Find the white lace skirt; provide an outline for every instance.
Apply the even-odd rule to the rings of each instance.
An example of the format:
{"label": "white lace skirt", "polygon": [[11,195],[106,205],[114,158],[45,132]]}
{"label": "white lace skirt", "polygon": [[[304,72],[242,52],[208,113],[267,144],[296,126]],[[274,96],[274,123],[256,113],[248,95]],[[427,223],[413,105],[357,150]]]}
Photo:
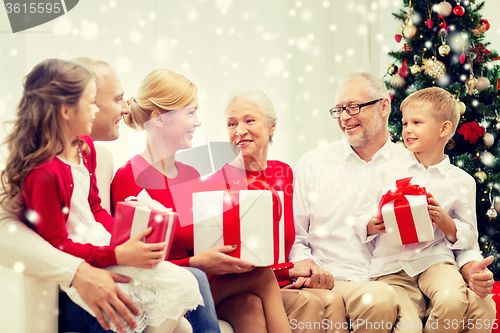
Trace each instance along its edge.
{"label": "white lace skirt", "polygon": [[[135,318],[137,323],[137,328],[133,331],[120,316],[120,318],[123,324],[128,328],[128,332],[135,332],[142,333],[147,326],[158,327],[167,319],[178,321],[187,311],[196,309],[200,305],[204,305],[203,301],[196,278],[187,270],[164,260],[154,268],[150,269],[146,269],[121,265],[108,267],[107,270],[129,277],[132,279],[129,283],[118,283],[118,286],[133,300],[140,310],[141,314]],[[91,309],[85,304],[74,287],[64,290],[69,295],[70,299],[91,314],[95,316]],[[110,322],[111,330],[118,332],[114,324]]]}

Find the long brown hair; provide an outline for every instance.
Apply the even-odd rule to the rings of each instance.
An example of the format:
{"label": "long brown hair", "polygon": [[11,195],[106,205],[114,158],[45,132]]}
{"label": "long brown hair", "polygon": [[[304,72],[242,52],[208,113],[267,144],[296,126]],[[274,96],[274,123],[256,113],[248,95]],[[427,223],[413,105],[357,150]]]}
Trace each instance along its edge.
{"label": "long brown hair", "polygon": [[0,203],[4,208],[15,211],[19,210],[22,206],[20,201],[25,179],[30,172],[39,164],[49,160],[59,153],[65,148],[59,115],[60,107],[64,104],[75,108],[88,82],[93,78],[93,74],[85,67],[73,62],[56,59],[48,59],[35,66],[25,79],[23,94],[17,109],[17,119],[13,121],[14,125],[4,144],[8,147],[9,154],[5,168],[1,174],[1,179],[3,190],[0,196]]}

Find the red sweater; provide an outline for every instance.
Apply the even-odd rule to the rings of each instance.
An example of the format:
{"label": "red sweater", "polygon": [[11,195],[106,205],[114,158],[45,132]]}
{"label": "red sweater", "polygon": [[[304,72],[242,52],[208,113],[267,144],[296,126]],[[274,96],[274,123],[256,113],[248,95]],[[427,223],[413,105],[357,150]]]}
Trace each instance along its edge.
{"label": "red sweater", "polygon": [[176,229],[168,260],[180,266],[189,266],[189,259],[193,254],[192,198],[190,189],[198,187],[201,185],[199,173],[193,168],[187,165],[177,162],[178,176],[174,179],[167,178],[140,155],[136,155],[117,171],[111,185],[112,206],[116,208],[116,203],[130,196],[136,196],[145,188],[151,198],[158,201],[168,208],[171,208],[178,213],[179,224]]}
{"label": "red sweater", "polygon": [[[37,232],[45,239],[55,247],[65,252],[83,259],[93,266],[103,267],[117,265],[114,246],[105,246],[101,247],[90,244],[82,244],[73,242],[68,236],[66,225],[69,214],[71,199],[73,192],[73,179],[70,166],[56,157],[49,161],[42,163],[30,172],[25,181],[23,192],[23,196],[27,210],[33,210],[37,215],[34,225]],[[89,171],[91,180],[88,201],[95,218],[100,223],[111,233],[114,219],[100,206],[101,201],[99,197],[95,174],[96,162],[96,155],[94,146],[90,137],[80,137],[87,143],[90,153],[82,160]]]}
{"label": "red sweater", "polygon": [[[285,239],[285,258],[288,258],[290,251],[295,239],[295,234],[293,214],[293,172],[289,165],[279,161],[267,161],[268,165],[267,168],[261,171],[247,171],[228,165],[224,165],[225,176],[221,170],[218,171],[204,181],[203,185],[208,187],[221,186],[222,189],[226,189],[226,182],[233,182],[236,184],[246,184],[246,177],[253,177],[266,183],[276,190],[284,192],[284,201],[283,205],[284,211]],[[276,265],[271,266],[275,272],[277,279],[282,287],[292,282],[289,279],[289,269],[284,267],[289,266],[285,263],[281,263]]]}

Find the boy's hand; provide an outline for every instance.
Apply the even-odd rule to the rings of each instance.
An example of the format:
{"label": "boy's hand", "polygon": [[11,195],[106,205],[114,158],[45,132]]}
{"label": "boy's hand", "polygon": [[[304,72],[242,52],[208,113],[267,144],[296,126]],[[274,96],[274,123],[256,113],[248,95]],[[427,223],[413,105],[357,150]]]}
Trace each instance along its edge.
{"label": "boy's hand", "polygon": [[383,220],[372,217],[372,219],[368,222],[367,227],[367,234],[370,236],[381,232],[384,233],[386,232],[385,225],[384,221]]}
{"label": "boy's hand", "polygon": [[115,247],[115,253],[118,264],[123,264],[143,268],[151,268],[163,260],[166,253],[166,243],[162,242],[161,243],[149,244],[143,242],[140,240],[152,233],[152,228],[149,227],[119,246]]}
{"label": "boy's hand", "polygon": [[428,193],[429,202],[428,209],[429,214],[433,222],[439,225],[441,225],[444,220],[449,216],[445,213],[440,205],[437,201],[432,195],[431,193]]}
{"label": "boy's hand", "polygon": [[428,209],[429,215],[433,222],[437,224],[448,240],[454,244],[457,240],[457,232],[456,228],[455,223],[451,217],[445,212],[437,201],[430,192],[428,193],[429,201]]}

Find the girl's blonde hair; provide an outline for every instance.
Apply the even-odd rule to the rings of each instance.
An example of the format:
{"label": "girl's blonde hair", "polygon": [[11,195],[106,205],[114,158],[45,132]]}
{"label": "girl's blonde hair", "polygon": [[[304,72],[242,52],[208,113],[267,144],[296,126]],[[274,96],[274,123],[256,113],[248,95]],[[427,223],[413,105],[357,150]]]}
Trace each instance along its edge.
{"label": "girl's blonde hair", "polygon": [[[62,151],[64,147],[64,142],[59,114],[62,104],[72,107],[76,107],[81,96],[90,80],[94,78],[92,73],[85,67],[73,62],[56,59],[48,59],[35,66],[25,79],[23,94],[17,109],[17,119],[13,121],[14,125],[4,144],[8,147],[9,154],[5,168],[0,175],[3,188],[0,198],[0,203],[3,207],[12,211],[17,211],[22,208],[21,197],[25,179],[32,170],[39,164],[49,160]],[[84,140],[78,140],[74,143],[82,144]]]}
{"label": "girl's blonde hair", "polygon": [[151,115],[154,110],[158,111],[162,114],[185,106],[196,96],[198,89],[194,84],[182,75],[176,73],[166,69],[158,69],[148,74],[141,84],[136,95],[127,101],[132,112],[124,117],[124,121],[130,128],[140,128],[144,129],[144,123],[151,119]]}

